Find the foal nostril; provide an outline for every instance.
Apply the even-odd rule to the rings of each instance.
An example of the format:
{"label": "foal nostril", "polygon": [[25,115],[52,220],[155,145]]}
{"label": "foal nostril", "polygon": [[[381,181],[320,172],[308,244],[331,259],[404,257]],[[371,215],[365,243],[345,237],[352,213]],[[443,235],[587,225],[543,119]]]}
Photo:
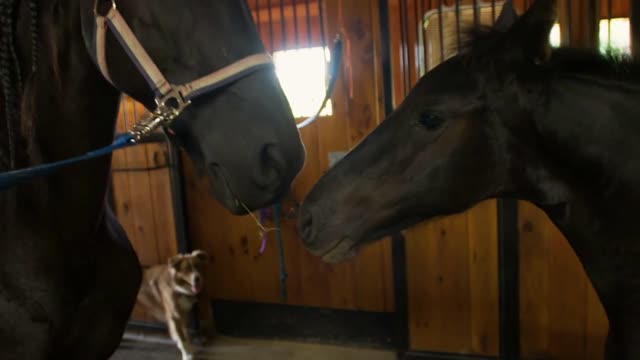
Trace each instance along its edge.
{"label": "foal nostril", "polygon": [[283,154],[276,145],[267,144],[263,146],[260,152],[260,165],[261,173],[260,171],[261,178],[259,181],[264,187],[271,188],[275,188],[279,187],[286,168],[286,161]]}
{"label": "foal nostril", "polygon": [[313,238],[313,217],[312,212],[304,208],[299,210],[299,229],[301,233],[303,241],[308,244],[312,244],[314,239]]}

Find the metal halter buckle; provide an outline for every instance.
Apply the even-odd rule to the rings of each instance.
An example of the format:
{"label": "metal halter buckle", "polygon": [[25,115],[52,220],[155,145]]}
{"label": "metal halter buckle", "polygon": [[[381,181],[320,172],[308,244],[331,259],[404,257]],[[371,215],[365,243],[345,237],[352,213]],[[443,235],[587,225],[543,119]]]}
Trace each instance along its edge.
{"label": "metal halter buckle", "polygon": [[134,137],[133,141],[137,142],[160,127],[168,126],[174,119],[178,117],[187,106],[191,104],[191,101],[185,99],[183,95],[180,87],[173,87],[171,91],[165,95],[160,99],[156,98],[157,107],[145,116],[136,124],[134,126],[131,132]]}

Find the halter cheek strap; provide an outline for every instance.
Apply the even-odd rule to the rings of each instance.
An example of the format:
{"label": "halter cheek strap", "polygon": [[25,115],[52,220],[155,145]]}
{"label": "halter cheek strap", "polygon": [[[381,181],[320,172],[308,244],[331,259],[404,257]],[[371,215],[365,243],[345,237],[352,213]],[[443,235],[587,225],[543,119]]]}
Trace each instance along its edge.
{"label": "halter cheek strap", "polygon": [[160,126],[166,126],[182,112],[190,103],[192,99],[203,94],[214,91],[229,84],[258,70],[273,65],[271,56],[265,53],[248,56],[208,75],[185,84],[177,85],[171,84],[164,76],[145,50],[116,7],[115,0],[111,0],[107,5],[110,5],[104,15],[100,13],[97,0],[95,9],[96,27],[96,62],[104,77],[113,84],[109,71],[106,58],[106,40],[107,29],[111,31],[149,85],[153,92],[158,106],[151,115],[155,118],[143,119],[135,131],[142,131],[135,136],[138,140],[149,132]]}

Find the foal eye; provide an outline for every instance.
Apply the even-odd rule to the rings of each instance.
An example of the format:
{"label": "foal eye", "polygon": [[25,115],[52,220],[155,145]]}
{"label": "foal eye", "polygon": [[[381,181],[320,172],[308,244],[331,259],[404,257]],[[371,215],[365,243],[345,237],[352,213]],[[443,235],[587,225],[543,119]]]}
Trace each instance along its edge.
{"label": "foal eye", "polygon": [[445,121],[443,118],[438,116],[431,113],[422,113],[419,118],[418,120],[419,124],[425,127],[430,130],[434,130],[442,126]]}

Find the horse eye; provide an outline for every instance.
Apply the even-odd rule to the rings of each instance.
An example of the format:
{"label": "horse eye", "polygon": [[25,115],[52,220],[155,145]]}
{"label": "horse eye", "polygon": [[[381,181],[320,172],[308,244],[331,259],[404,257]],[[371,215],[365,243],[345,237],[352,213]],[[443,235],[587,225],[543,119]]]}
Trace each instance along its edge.
{"label": "horse eye", "polygon": [[418,121],[420,125],[421,125],[425,127],[430,130],[434,130],[440,127],[445,121],[443,118],[433,114],[429,113],[422,113],[420,116]]}

